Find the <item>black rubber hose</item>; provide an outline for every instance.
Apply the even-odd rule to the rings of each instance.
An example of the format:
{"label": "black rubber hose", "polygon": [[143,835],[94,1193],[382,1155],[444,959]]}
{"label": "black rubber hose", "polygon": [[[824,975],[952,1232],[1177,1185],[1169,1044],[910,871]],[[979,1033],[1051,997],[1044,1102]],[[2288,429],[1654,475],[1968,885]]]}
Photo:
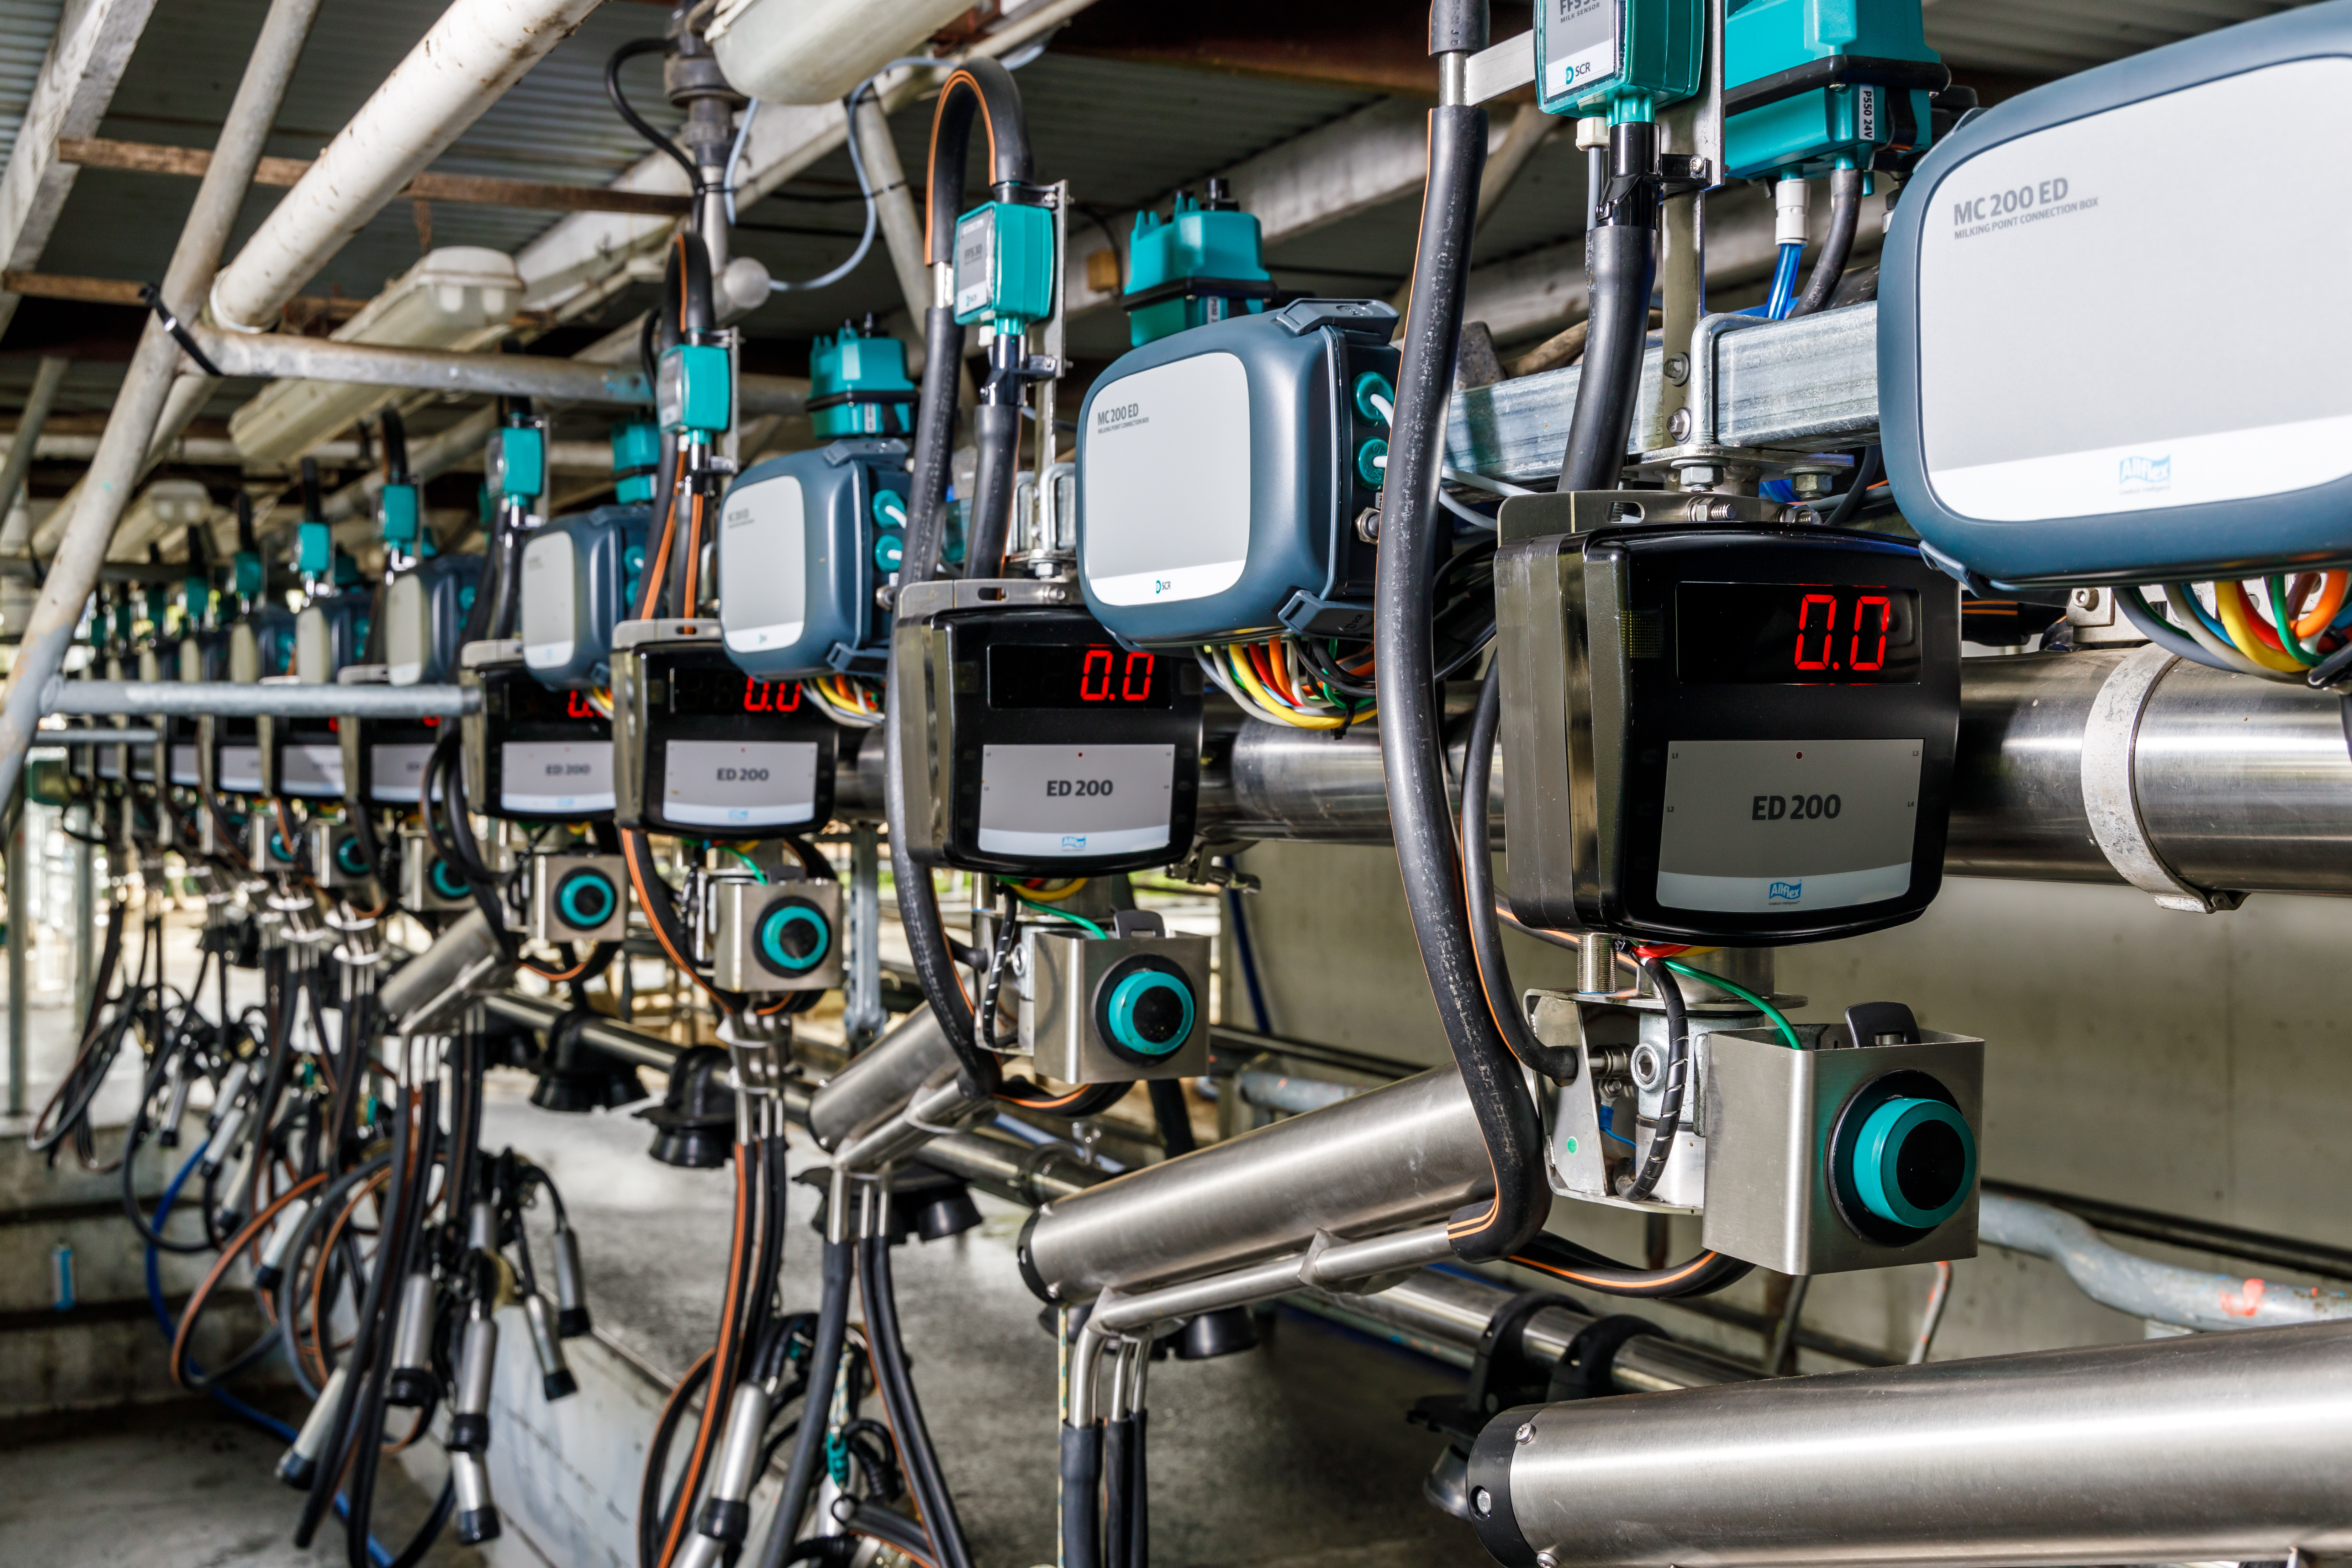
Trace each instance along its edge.
{"label": "black rubber hose", "polygon": [[821,1460],[835,1382],[840,1373],[854,1273],[853,1242],[827,1240],[822,1247],[822,1295],[800,1421],[776,1512],[760,1556],[760,1568],[781,1568],[797,1535]]}
{"label": "black rubber hose", "polygon": [[1165,1154],[1172,1159],[1193,1152],[1197,1145],[1191,1125],[1189,1110],[1180,1079],[1154,1079],[1149,1081],[1147,1089]]}
{"label": "black rubber hose", "polygon": [[871,1501],[845,1498],[835,1503],[835,1520],[853,1533],[872,1536],[919,1563],[928,1563],[938,1568],[921,1523],[896,1510]]}
{"label": "black rubber hose", "polygon": [[1625,123],[1612,129],[1611,181],[1599,195],[1594,226],[1589,235],[1591,281],[1588,336],[1558,489],[1562,491],[1615,489],[1623,466],[1648,332],[1649,300],[1654,279],[1654,238],[1657,216],[1656,187],[1646,176],[1655,162],[1655,126]]}
{"label": "black rubber hose", "polygon": [[1840,498],[1837,505],[1824,521],[1826,526],[1835,528],[1846,526],[1857,511],[1868,491],[1877,481],[1883,460],[1883,453],[1880,446],[1874,444],[1864,448],[1847,489]]}
{"label": "black rubber hose", "polygon": [[869,1237],[859,1241],[859,1279],[877,1384],[897,1437],[901,1467],[920,1510],[932,1547],[935,1568],[972,1568],[971,1556],[952,1497],[947,1486],[910,1375],[897,1311],[887,1237]]}
{"label": "black rubber hose", "polygon": [[1533,1035],[1517,998],[1502,943],[1493,884],[1490,817],[1491,776],[1501,702],[1500,672],[1491,670],[1484,682],[1466,744],[1463,774],[1461,849],[1466,912],[1479,973],[1490,1010],[1512,1055],[1527,1067],[1560,1083],[1573,1082],[1581,1068],[1578,1050],[1547,1046]]}
{"label": "black rubber hose", "polygon": [[666,314],[674,310],[681,334],[688,342],[700,342],[718,330],[709,249],[698,235],[682,230],[673,236],[665,269],[662,310]]}
{"label": "black rubber hose", "polygon": [[[972,410],[971,423],[977,455],[973,489],[967,510],[965,574],[968,578],[983,579],[1003,576],[1003,559],[1010,542],[1015,489],[1019,470],[1018,451],[1023,411],[1017,401],[983,401]],[[1018,396],[1017,384],[1010,389],[990,388],[992,396],[1003,390],[1011,399]]]}
{"label": "black rubber hose", "polygon": [[404,421],[396,407],[387,407],[381,416],[381,431],[387,483],[407,483],[409,477],[408,459]]}
{"label": "black rubber hose", "polygon": [[1841,280],[1850,257],[1857,228],[1864,175],[1858,169],[1835,169],[1830,176],[1831,205],[1829,231],[1803,292],[1789,313],[1791,320],[1826,309]]}
{"label": "black rubber hose", "polygon": [[1738,1281],[1753,1266],[1718,1252],[1705,1251],[1680,1264],[1657,1270],[1633,1268],[1545,1232],[1511,1255],[1507,1261],[1601,1294],[1640,1299],[1665,1299],[1709,1294]]}
{"label": "black rubber hose", "polygon": [[1022,98],[1010,72],[993,59],[973,58],[958,67],[941,87],[935,112],[929,167],[926,258],[931,266],[952,260],[954,225],[964,210],[964,171],[974,115],[982,112],[989,143],[990,179],[995,184],[1029,183],[1033,173]]}
{"label": "black rubber hose", "polygon": [[1132,1550],[1132,1426],[1129,1418],[1122,1415],[1108,1417],[1102,1426],[1103,1512],[1103,1560],[1109,1568],[1121,1568],[1129,1562]]}
{"label": "black rubber hose", "polygon": [[933,306],[925,312],[925,365],[919,399],[908,504],[907,539],[899,579],[902,586],[927,582],[938,574],[945,532],[946,501],[958,410],[959,382],[964,335],[950,308]]}
{"label": "black rubber hose", "polygon": [[1060,1568],[1104,1568],[1099,1538],[1099,1503],[1097,1494],[1101,1478],[1102,1432],[1100,1426],[1076,1426],[1065,1422],[1060,1429],[1059,1503],[1061,1543]]}
{"label": "black rubber hose", "polygon": [[1638,1173],[1622,1195],[1631,1202],[1646,1201],[1656,1187],[1676,1139],[1690,1068],[1689,1021],[1677,980],[1661,958],[1639,958],[1640,967],[1650,976],[1664,1003],[1669,1047],[1658,1114]]}
{"label": "black rubber hose", "polygon": [[1129,1418],[1131,1429],[1129,1439],[1129,1546],[1126,1568],[1147,1568],[1150,1561],[1149,1522],[1149,1486],[1146,1445],[1149,1411],[1138,1408]]}
{"label": "black rubber hose", "polygon": [[1471,1261],[1494,1261],[1540,1226],[1549,1205],[1537,1113],[1486,1001],[1469,931],[1442,748],[1442,714],[1431,649],[1431,588],[1450,529],[1435,522],[1441,457],[1477,189],[1487,142],[1487,115],[1480,109],[1442,105],[1429,113],[1429,173],[1413,279],[1413,304],[1399,371],[1376,579],[1375,645],[1383,707],[1379,728],[1388,797],[1404,892],[1442,1023],[1476,1115],[1496,1180],[1492,1201],[1457,1211],[1450,1226],[1456,1253]]}
{"label": "black rubber hose", "polygon": [[671,139],[644,119],[631,105],[620,83],[620,68],[632,58],[649,54],[667,54],[670,45],[666,37],[631,39],[616,48],[607,61],[604,71],[604,83],[608,98],[624,121],[651,145],[677,162],[686,171],[690,188],[698,195],[702,189],[700,171],[691,158]]}

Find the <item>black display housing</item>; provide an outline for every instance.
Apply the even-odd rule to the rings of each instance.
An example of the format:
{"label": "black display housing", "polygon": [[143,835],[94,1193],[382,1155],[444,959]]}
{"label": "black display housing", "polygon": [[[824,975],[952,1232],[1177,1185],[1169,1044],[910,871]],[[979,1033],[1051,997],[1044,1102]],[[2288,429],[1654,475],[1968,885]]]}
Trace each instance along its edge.
{"label": "black display housing", "polygon": [[505,806],[504,755],[506,744],[541,742],[610,746],[613,726],[581,690],[553,690],[539,683],[519,660],[486,664],[465,670],[464,681],[478,686],[483,695],[480,710],[463,718],[467,804],[472,810],[496,819],[530,822],[595,822],[611,820],[611,808],[535,810]]}
{"label": "black display housing", "polygon": [[[925,620],[902,621],[898,632],[901,690],[894,695],[890,721],[899,724],[901,766],[908,768],[908,822],[904,828],[910,851],[919,862],[1020,876],[1086,876],[1171,865],[1190,852],[1197,816],[1202,722],[1202,675],[1196,663],[1166,653],[1155,656],[1154,678],[1167,702],[1037,705],[1006,687],[1005,696],[1021,707],[992,703],[990,665],[1000,655],[1026,678],[1067,663],[1069,648],[1116,647],[1108,632],[1083,608],[1035,607],[948,611]],[[982,847],[982,765],[986,748],[1163,745],[1172,748],[1166,837],[1153,843],[1101,853],[1029,853]]]}
{"label": "black display housing", "polygon": [[[1660,942],[1771,945],[1856,934],[1916,919],[1939,890],[1959,714],[1958,589],[1905,541],[1824,530],[1657,525],[1507,541],[1497,561],[1510,899],[1518,918],[1554,930],[1593,930]],[[1714,840],[1715,826],[1668,821],[1668,772],[1679,746],[1718,742],[1787,743],[1786,757],[1803,758],[1803,742],[1916,742],[1916,795],[1899,804],[1912,812],[1908,873],[1899,892],[1853,902],[1747,910],[1673,904],[1660,889],[1662,849],[1669,831]],[[1853,680],[1843,671],[1743,669],[1726,679],[1721,667],[1685,679],[1685,653],[1748,635],[1724,624],[1723,584],[1832,594],[1843,605],[1882,595],[1912,610],[1916,679]],[[1858,833],[1864,813],[1832,793],[1791,798],[1761,783],[1754,789],[1754,824],[1832,820],[1844,809]],[[1749,812],[1742,768],[1775,747],[1682,752],[1688,775]],[[1748,876],[1800,899],[1830,876],[1781,880]]]}
{"label": "black display housing", "polygon": [[[743,673],[715,640],[671,644],[640,644],[617,649],[614,660],[614,697],[620,721],[614,752],[615,820],[623,827],[696,837],[742,840],[785,837],[816,829],[831,819],[835,773],[844,731],[795,681],[767,682]],[[686,821],[666,814],[664,806],[670,746],[680,742],[805,743],[816,747],[811,811],[783,823]]]}

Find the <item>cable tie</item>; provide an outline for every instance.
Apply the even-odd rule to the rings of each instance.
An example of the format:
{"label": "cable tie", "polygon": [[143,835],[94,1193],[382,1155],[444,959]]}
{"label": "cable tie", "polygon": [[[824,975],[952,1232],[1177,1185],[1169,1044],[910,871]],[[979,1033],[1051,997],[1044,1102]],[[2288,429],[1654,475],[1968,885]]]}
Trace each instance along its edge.
{"label": "cable tie", "polygon": [[208,375],[215,379],[226,380],[226,375],[203,351],[188,330],[164,302],[160,285],[149,281],[140,287],[140,299],[155,315],[164,328],[192,361]]}

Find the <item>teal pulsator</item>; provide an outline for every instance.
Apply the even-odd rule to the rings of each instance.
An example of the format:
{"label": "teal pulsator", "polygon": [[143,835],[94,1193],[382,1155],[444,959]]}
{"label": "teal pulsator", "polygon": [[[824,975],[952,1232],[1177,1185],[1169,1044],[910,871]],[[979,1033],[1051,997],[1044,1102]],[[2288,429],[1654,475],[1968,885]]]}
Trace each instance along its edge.
{"label": "teal pulsator", "polygon": [[1921,0],[1753,0],[1732,10],[1726,22],[1724,160],[1728,175],[1741,179],[1813,177],[1838,168],[1868,170],[1882,149],[1905,153],[1927,148],[1932,139],[1931,98],[1948,79],[1948,73],[1925,38]]}
{"label": "teal pulsator", "polygon": [[898,339],[875,331],[870,317],[863,329],[846,322],[836,335],[816,337],[811,355],[811,394],[807,406],[816,436],[825,440],[843,437],[911,435],[912,412],[920,392],[907,374],[905,344]]}
{"label": "teal pulsator", "polygon": [[1261,259],[1261,228],[1257,216],[1236,209],[1223,195],[1223,181],[1212,181],[1206,203],[1180,192],[1166,219],[1147,209],[1136,215],[1129,247],[1129,276],[1122,301],[1129,315],[1131,346],[1138,347],[1231,314],[1262,312],[1273,290],[1271,278]]}
{"label": "teal pulsator", "polygon": [[813,907],[799,903],[783,903],[773,908],[760,921],[759,943],[761,958],[780,970],[790,973],[803,973],[822,962],[830,946],[831,930],[822,914]]}
{"label": "teal pulsator", "polygon": [[1937,1099],[1894,1098],[1874,1110],[1864,1121],[1852,1155],[1853,1188],[1870,1212],[1894,1224],[1925,1230],[1938,1225],[1957,1212],[1975,1185],[1976,1148],[1971,1131],[1957,1108]]}
{"label": "teal pulsator", "polygon": [[608,878],[595,870],[579,870],[565,879],[556,894],[559,910],[566,921],[572,926],[584,929],[602,925],[610,919],[618,902],[618,893]]}
{"label": "teal pulsator", "polygon": [[1118,1044],[1146,1056],[1163,1056],[1180,1047],[1192,1034],[1196,1010],[1190,988],[1180,977],[1156,968],[1130,973],[1115,986],[1107,1009],[1111,1034]]}

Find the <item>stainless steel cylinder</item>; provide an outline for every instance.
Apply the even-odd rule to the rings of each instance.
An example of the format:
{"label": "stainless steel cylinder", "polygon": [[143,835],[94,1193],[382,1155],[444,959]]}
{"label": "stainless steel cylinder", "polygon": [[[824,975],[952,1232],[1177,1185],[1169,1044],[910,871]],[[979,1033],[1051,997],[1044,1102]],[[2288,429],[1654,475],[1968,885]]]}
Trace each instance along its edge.
{"label": "stainless steel cylinder", "polygon": [[569,1369],[556,1328],[554,1311],[544,1296],[533,1291],[523,1299],[522,1306],[534,1352],[541,1374],[543,1396],[551,1402],[577,1392],[576,1380]]}
{"label": "stainless steel cylinder", "polygon": [[327,1442],[346,1379],[346,1367],[338,1364],[323,1384],[296,1436],[278,1465],[276,1473],[288,1484],[299,1489],[308,1489],[315,1473],[318,1458]]}
{"label": "stainless steel cylinder", "polygon": [[590,1327],[589,1309],[584,1295],[584,1279],[576,1232],[560,1223],[553,1237],[554,1271],[556,1282],[558,1315],[557,1325],[560,1337],[570,1338],[587,1332]]}
{"label": "stainless steel cylinder", "polygon": [[771,1403],[766,1390],[754,1381],[740,1384],[732,1400],[710,1496],[737,1503],[746,1500],[757,1478]]}
{"label": "stainless steel cylinder", "polygon": [[[2137,730],[2133,779],[2149,841],[2174,870],[2195,885],[2228,890],[2352,894],[2352,771],[2336,697],[2180,661],[2168,668],[2149,696]],[[1946,869],[1951,875],[2109,883],[2121,881],[2093,838],[2081,792],[2082,740],[2095,696],[2126,652],[2093,651],[1964,660],[1963,707]],[[1203,772],[1200,819],[1204,837],[1385,844],[1391,829],[1376,734],[1339,739],[1250,721]],[[1490,812],[1500,833],[1502,772]]]}
{"label": "stainless steel cylinder", "polygon": [[403,1282],[395,1330],[393,1366],[394,1374],[428,1369],[436,1304],[434,1282],[428,1273],[419,1270],[409,1273]]}
{"label": "stainless steel cylinder", "polygon": [[1806,1564],[2076,1564],[2276,1559],[2352,1550],[2352,1324],[2247,1331],[1763,1382],[1504,1412],[1479,1436],[1468,1472],[1473,1521],[1488,1551],[1511,1568],[1788,1568]]}
{"label": "stainless steel cylinder", "polygon": [[1456,1070],[1449,1067],[1423,1073],[1053,1201],[1038,1210],[1024,1232],[1019,1261],[1031,1288],[1045,1300],[1074,1302],[1112,1287],[1127,1289],[1187,1279],[1297,1250],[1321,1230],[1345,1239],[1369,1237],[1439,1216],[1492,1194],[1493,1174],[1468,1097]]}
{"label": "stainless steel cylinder", "polygon": [[809,1129],[820,1146],[829,1152],[879,1125],[904,1109],[916,1091],[928,1082],[956,1068],[954,1050],[929,1007],[918,1009],[827,1081],[811,1100]]}
{"label": "stainless steel cylinder", "polygon": [[487,1315],[470,1319],[466,1327],[455,1394],[450,1405],[454,1415],[485,1416],[489,1406],[499,1331],[495,1321]]}
{"label": "stainless steel cylinder", "polygon": [[468,910],[441,932],[429,948],[400,966],[384,982],[377,996],[383,1015],[401,1034],[420,1030],[479,993],[504,987],[509,968],[498,937],[478,908]]}

